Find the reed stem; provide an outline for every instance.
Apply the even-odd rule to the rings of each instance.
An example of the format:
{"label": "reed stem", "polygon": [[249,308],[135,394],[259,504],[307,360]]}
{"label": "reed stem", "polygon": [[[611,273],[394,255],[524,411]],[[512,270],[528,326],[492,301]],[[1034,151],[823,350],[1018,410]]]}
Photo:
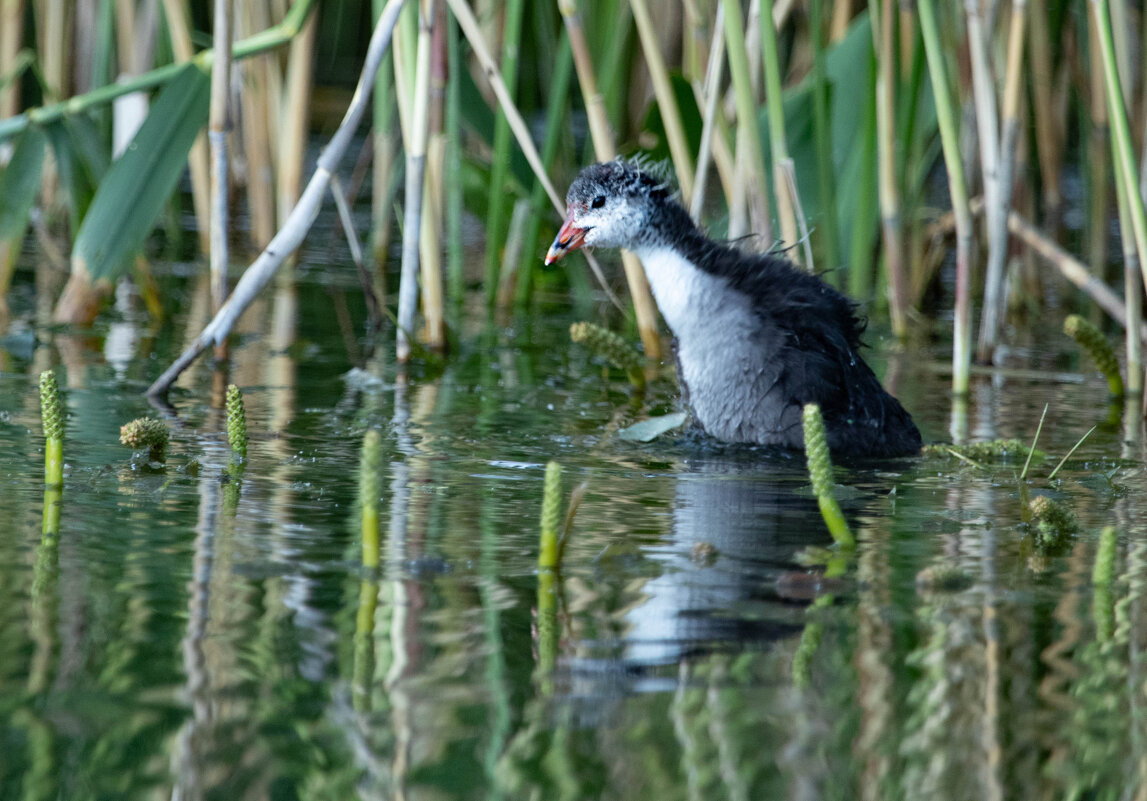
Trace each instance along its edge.
{"label": "reed stem", "polygon": [[970,264],[973,220],[970,208],[960,150],[957,109],[948,81],[948,69],[941,44],[933,0],[920,0],[917,6],[932,85],[944,157],[948,175],[948,185],[955,219],[957,243],[956,254],[956,276],[952,363],[953,367],[952,387],[954,395],[965,396],[969,389],[971,354],[971,327]]}

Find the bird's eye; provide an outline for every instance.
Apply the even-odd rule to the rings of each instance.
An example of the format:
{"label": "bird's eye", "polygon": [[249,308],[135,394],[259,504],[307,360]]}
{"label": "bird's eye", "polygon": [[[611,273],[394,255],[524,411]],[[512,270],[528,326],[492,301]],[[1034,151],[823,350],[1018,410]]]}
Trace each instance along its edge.
{"label": "bird's eye", "polygon": [[594,209],[598,209],[602,208],[605,204],[606,200],[605,196],[600,195],[595,197],[592,201],[591,206]]}

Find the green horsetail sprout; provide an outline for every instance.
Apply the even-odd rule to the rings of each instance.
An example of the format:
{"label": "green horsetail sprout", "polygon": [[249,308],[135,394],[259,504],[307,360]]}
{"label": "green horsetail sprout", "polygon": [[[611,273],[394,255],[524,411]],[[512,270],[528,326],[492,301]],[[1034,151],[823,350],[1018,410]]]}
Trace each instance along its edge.
{"label": "green horsetail sprout", "polygon": [[539,568],[553,570],[559,568],[559,542],[558,531],[560,520],[561,482],[561,466],[555,461],[551,461],[546,465],[541,520],[541,541],[538,562]]}
{"label": "green horsetail sprout", "polygon": [[621,336],[600,326],[584,321],[571,324],[570,337],[573,342],[582,344],[595,354],[603,357],[614,367],[625,371],[630,382],[637,389],[643,389],[645,385],[645,378],[641,368],[642,364],[642,355]]}
{"label": "green horsetail sprout", "polygon": [[63,458],[64,416],[57,381],[52,371],[43,371],[39,378],[42,426],[45,438],[45,483],[50,486],[59,486],[63,484]]}
{"label": "green horsetail sprout", "polygon": [[1093,573],[1093,583],[1097,585],[1108,585],[1113,581],[1117,547],[1117,533],[1115,527],[1109,526],[1103,529],[1100,536]]}
{"label": "green horsetail sprout", "polygon": [[1125,393],[1118,360],[1108,340],[1095,325],[1078,315],[1072,314],[1064,320],[1064,333],[1070,336],[1086,351],[1107,380],[1110,394],[1116,398],[1122,398]]}
{"label": "green horsetail sprout", "polygon": [[376,429],[371,429],[365,433],[360,460],[360,495],[362,511],[362,562],[364,567],[371,569],[377,568],[379,563],[379,527],[378,502],[381,494],[383,457],[380,432]]}
{"label": "green horsetail sprout", "polygon": [[842,547],[853,547],[855,542],[833,493],[832,466],[823,419],[818,404],[805,404],[803,414],[803,421],[806,457],[809,473],[821,513],[835,542]]}
{"label": "green horsetail sprout", "polygon": [[149,461],[160,462],[165,461],[165,451],[169,438],[169,433],[166,426],[162,421],[151,418],[139,418],[121,426],[120,442],[124,445],[136,450],[149,449]]}
{"label": "green horsetail sprout", "polygon": [[1078,525],[1073,514],[1063,505],[1046,496],[1037,496],[1030,502],[1029,507],[1036,530],[1036,544],[1046,550],[1053,549],[1065,543],[1068,538],[1078,531]]}
{"label": "green horsetail sprout", "polygon": [[237,385],[231,384],[227,386],[225,406],[226,407],[228,440],[233,453],[242,459],[246,459],[247,451],[247,427],[245,411],[242,395]]}

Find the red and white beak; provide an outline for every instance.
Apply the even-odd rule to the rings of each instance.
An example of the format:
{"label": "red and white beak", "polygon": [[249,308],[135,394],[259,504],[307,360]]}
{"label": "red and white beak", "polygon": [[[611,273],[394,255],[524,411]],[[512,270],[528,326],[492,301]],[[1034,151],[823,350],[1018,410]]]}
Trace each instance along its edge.
{"label": "red and white beak", "polygon": [[570,209],[563,224],[545,256],[545,264],[549,265],[560,259],[569,252],[579,249],[584,245],[584,240],[588,229],[578,227],[573,222],[574,210]]}

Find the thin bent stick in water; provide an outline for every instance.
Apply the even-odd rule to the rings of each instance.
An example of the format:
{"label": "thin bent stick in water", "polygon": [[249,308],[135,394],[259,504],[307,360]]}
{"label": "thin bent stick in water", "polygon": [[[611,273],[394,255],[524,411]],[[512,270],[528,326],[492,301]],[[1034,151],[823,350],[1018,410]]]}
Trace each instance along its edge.
{"label": "thin bent stick in water", "polygon": [[244,274],[227,301],[197,338],[149,388],[146,393],[151,397],[164,396],[180,374],[210,345],[221,343],[229,334],[234,324],[266,285],[282,262],[301,244],[315,219],[331,180],[334,170],[340,161],[366,109],[370,91],[383,56],[388,50],[396,22],[404,0],[389,0],[378,20],[371,39],[366,59],[354,95],[340,126],[318,159],[315,172],[298,202],[275,237]]}

